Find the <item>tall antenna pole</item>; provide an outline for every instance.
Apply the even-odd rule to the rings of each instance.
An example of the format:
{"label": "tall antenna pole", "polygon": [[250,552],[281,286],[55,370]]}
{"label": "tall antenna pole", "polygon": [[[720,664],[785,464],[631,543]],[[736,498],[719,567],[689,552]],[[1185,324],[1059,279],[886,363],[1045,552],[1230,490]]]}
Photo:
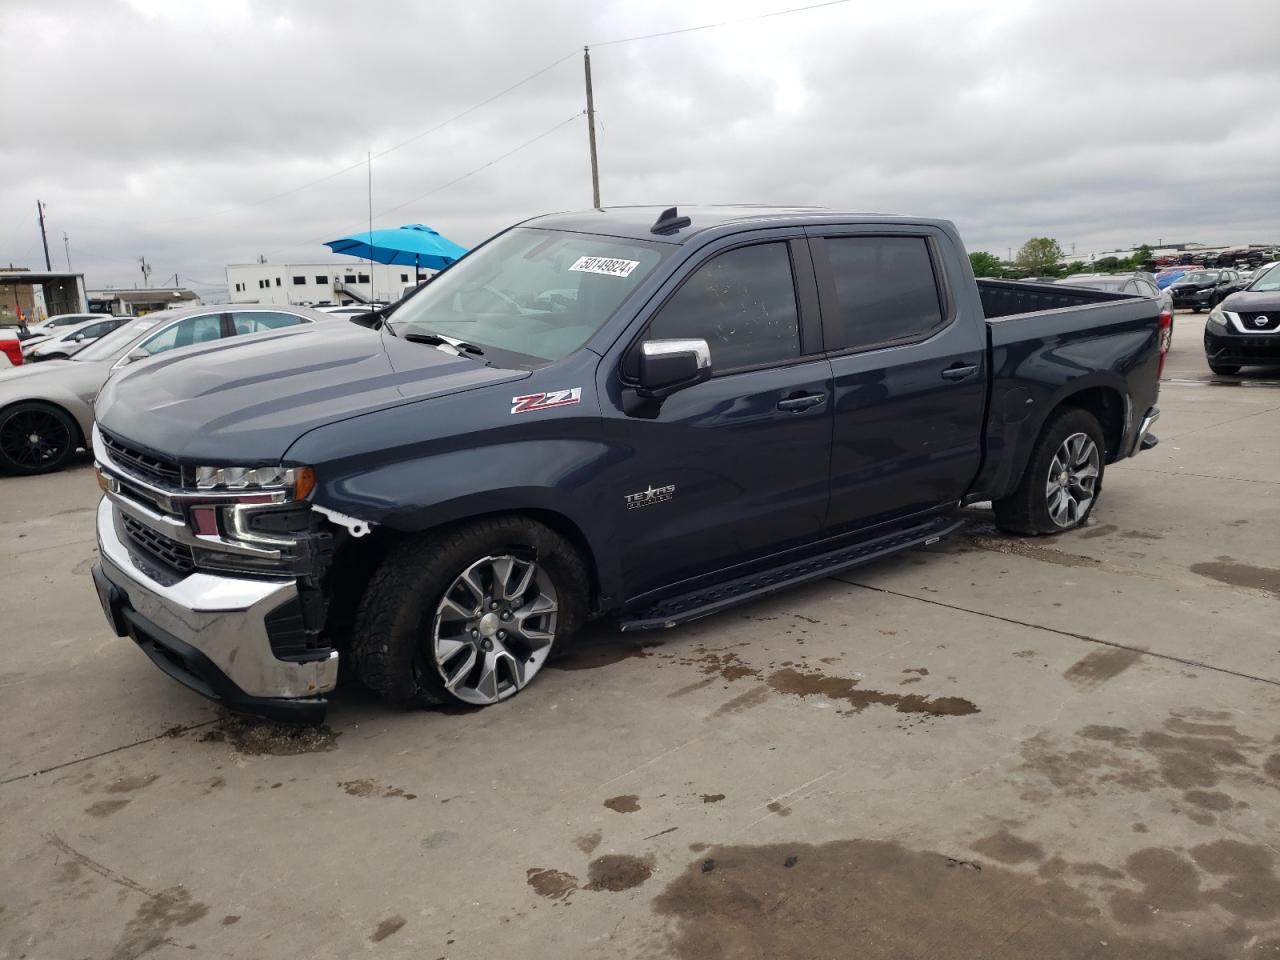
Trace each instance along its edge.
{"label": "tall antenna pole", "polygon": [[600,208],[601,204],[597,155],[594,108],[592,87],[591,66],[588,46],[584,46],[584,66],[590,158],[591,168],[593,207]]}
{"label": "tall antenna pole", "polygon": [[369,271],[370,287],[370,300],[376,299],[374,292],[373,246],[372,181],[371,151],[367,151],[368,212]]}
{"label": "tall antenna pole", "polygon": [[38,217],[46,266],[46,271],[52,272],[46,233],[44,214],[44,204],[39,200],[37,201],[38,213]]}
{"label": "tall antenna pole", "polygon": [[68,272],[72,271],[69,249],[69,238],[65,230],[63,234],[64,244],[64,248],[66,255],[67,268]]}

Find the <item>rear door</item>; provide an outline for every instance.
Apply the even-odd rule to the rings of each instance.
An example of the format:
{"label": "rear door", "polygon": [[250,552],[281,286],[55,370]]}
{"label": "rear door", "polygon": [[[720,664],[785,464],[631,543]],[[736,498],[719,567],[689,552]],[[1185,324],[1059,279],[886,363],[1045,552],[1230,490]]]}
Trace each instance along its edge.
{"label": "rear door", "polygon": [[940,244],[948,241],[925,228],[898,227],[809,228],[827,345],[832,366],[835,400],[828,526],[833,533],[887,521],[958,502],[979,472],[987,376],[985,318],[962,314],[959,299],[950,294]]}
{"label": "rear door", "polygon": [[[629,597],[818,538],[826,512],[831,431],[831,366],[822,354],[816,295],[807,246],[800,230],[733,237],[699,254],[670,280],[658,306],[627,346],[614,383],[601,390],[605,421],[625,459],[609,472],[617,500],[608,505],[617,522],[624,587]],[[658,405],[639,403],[628,386],[641,340],[704,338],[710,347],[713,378],[670,395]]]}

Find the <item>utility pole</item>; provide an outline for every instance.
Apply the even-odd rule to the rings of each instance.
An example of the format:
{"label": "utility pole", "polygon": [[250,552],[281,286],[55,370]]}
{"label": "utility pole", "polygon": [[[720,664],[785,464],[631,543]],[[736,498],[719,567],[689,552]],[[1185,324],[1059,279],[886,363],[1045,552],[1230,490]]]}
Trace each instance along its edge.
{"label": "utility pole", "polygon": [[592,184],[593,208],[601,208],[597,155],[594,108],[589,47],[584,46],[584,66],[589,144]]}
{"label": "utility pole", "polygon": [[152,266],[146,261],[145,256],[139,258],[140,268],[144,281],[144,285],[143,289],[148,289],[149,277],[152,271]]}
{"label": "utility pole", "polygon": [[37,200],[38,213],[38,217],[46,266],[46,271],[52,272],[46,233],[44,214],[45,205],[41,201]]}
{"label": "utility pole", "polygon": [[68,272],[72,272],[72,267],[69,250],[69,238],[65,230],[63,234],[64,244],[64,248],[66,255],[67,268]]}

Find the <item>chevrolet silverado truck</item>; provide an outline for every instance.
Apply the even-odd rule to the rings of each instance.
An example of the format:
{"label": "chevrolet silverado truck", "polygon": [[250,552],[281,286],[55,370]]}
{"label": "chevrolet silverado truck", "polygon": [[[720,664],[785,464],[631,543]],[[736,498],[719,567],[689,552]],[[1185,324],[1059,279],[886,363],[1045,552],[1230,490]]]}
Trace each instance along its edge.
{"label": "chevrolet silverado truck", "polygon": [[98,509],[96,587],[109,622],[173,678],[231,708],[307,723],[322,718],[342,662],[392,705],[495,704],[521,691],[589,617],[613,617],[623,631],[665,628],[945,536],[962,526],[961,506],[992,500],[997,525],[1019,535],[1049,535],[1084,524],[1099,499],[1106,466],[1154,444],[1158,381],[1173,322],[1156,300],[1119,293],[974,278],[957,230],[947,221],[797,208],[632,208],[541,216],[503,231],[437,276],[377,327],[279,330],[151,358],[127,368],[101,391],[92,443],[104,497]]}

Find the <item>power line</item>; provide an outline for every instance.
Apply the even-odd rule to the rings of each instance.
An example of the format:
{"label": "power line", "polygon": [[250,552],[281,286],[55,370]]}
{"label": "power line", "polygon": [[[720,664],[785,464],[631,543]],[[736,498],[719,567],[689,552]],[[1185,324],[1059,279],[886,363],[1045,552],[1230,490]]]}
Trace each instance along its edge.
{"label": "power line", "polygon": [[[578,48],[571,51],[458,113],[383,150],[373,154],[372,159],[380,159],[462,119],[512,92],[578,55]],[[851,0],[825,0],[823,2],[682,28],[597,42],[589,45],[598,47],[643,41],[737,25],[845,4]],[[147,222],[151,225],[159,225],[191,222],[273,202],[334,179],[365,165],[367,161],[358,161],[339,170],[284,191],[254,200],[193,216]]]}
{"label": "power line", "polygon": [[755,15],[648,34],[610,40],[589,44],[592,48],[653,39],[701,31],[767,19],[839,5],[850,2],[850,0],[825,0],[825,1],[804,6],[768,12]]}

